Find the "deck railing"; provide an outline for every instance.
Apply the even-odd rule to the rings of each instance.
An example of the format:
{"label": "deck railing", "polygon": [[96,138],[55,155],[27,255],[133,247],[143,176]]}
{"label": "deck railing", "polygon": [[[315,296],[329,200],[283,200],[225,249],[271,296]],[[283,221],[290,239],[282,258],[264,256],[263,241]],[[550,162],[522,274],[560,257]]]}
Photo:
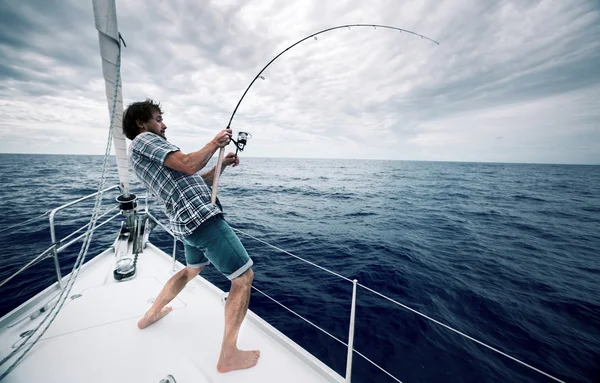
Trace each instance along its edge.
{"label": "deck railing", "polygon": [[[58,283],[60,288],[63,289],[61,271],[60,267],[59,254],[85,236],[88,231],[89,223],[85,224],[59,240],[56,239],[55,220],[57,214],[66,209],[96,196],[113,190],[120,187],[116,185],[86,196],[60,206],[52,210],[24,222],[19,225],[15,225],[4,229],[2,231],[18,227],[49,215],[51,245],[44,251],[3,281],[0,284],[0,288],[26,270],[43,260],[52,257],[53,259]],[[119,208],[118,204],[111,204],[111,206],[98,216],[98,222],[93,231],[97,230],[115,219],[121,214],[120,211],[101,222],[100,220]],[[83,231],[83,233],[74,238],[71,237]],[[146,200],[146,196],[141,196],[137,198]]]}

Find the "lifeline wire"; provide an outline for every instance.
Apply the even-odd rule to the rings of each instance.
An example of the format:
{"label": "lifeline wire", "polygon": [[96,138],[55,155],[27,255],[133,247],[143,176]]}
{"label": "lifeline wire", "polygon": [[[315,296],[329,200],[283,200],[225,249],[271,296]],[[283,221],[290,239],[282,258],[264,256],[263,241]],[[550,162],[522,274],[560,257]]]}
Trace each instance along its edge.
{"label": "lifeline wire", "polygon": [[[483,342],[445,324],[422,313],[366,286],[358,283],[358,286],[416,314],[432,322],[456,333],[493,351],[522,365],[547,377],[557,382],[564,383],[565,382],[543,371],[520,360]],[[257,238],[236,228],[232,228],[233,230],[245,235],[271,247],[318,268],[347,281],[352,283],[352,280],[339,274],[300,257],[276,246],[272,245],[267,242]],[[372,363],[367,357],[354,350],[358,354]],[[339,341],[336,337],[335,339]]]}
{"label": "lifeline wire", "polygon": [[316,264],[284,250],[276,246],[270,244],[262,240],[240,230],[232,227],[233,230],[241,233],[256,240],[273,248],[287,254],[300,260],[324,271],[334,275],[347,281],[352,283],[352,280],[341,275]]}
{"label": "lifeline wire", "polygon": [[460,335],[487,348],[497,353],[533,370],[554,380],[558,382],[565,383],[565,382],[559,379],[520,360],[493,347],[466,334],[428,316],[422,313],[390,298],[368,287],[358,283],[359,286],[385,299],[410,311],[428,320]]}
{"label": "lifeline wire", "polygon": [[[260,290],[253,285],[252,288],[264,296],[285,309],[291,313],[295,315],[309,324],[327,335],[348,348],[348,344],[344,342],[338,338],[328,332],[289,308],[267,294]],[[400,380],[392,375],[380,366],[355,349],[353,347],[353,351],[376,367],[396,381],[402,383]]]}
{"label": "lifeline wire", "polygon": [[48,211],[44,213],[35,217],[31,218],[27,220],[14,225],[13,225],[0,229],[0,233],[12,229],[16,227],[22,226],[44,217],[50,214],[50,211]]}

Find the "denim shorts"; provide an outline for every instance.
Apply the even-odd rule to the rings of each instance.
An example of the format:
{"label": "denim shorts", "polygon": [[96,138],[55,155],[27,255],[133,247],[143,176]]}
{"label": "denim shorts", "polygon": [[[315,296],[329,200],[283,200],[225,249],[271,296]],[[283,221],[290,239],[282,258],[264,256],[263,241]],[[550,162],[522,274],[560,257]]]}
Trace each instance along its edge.
{"label": "denim shorts", "polygon": [[188,267],[198,268],[212,263],[218,271],[225,275],[229,280],[233,280],[241,275],[253,265],[253,262],[249,255],[237,236],[221,215],[217,215],[210,218],[199,226],[192,234],[183,238],[186,261]]}

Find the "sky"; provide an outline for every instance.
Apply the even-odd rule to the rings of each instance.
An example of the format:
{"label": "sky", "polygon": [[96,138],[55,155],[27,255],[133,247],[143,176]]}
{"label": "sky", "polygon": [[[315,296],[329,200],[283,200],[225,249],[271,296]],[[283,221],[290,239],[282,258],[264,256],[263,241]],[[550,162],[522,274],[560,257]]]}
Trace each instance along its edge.
{"label": "sky", "polygon": [[[122,75],[124,104],[151,98],[161,102],[169,140],[186,153],[200,149],[226,125],[241,95],[263,66],[290,44],[324,28],[353,23],[384,24],[416,32],[437,41],[438,45],[414,35],[393,30],[357,27],[331,31],[297,45],[270,65],[245,96],[231,124],[235,135],[242,130],[253,134],[242,156],[448,161],[561,163],[600,164],[600,4],[597,0],[554,1],[403,1],[313,0],[301,1],[175,0],[165,1],[117,0],[118,26],[127,46],[123,51]],[[109,117],[91,0],[0,0],[0,153],[103,154],[108,135]]]}

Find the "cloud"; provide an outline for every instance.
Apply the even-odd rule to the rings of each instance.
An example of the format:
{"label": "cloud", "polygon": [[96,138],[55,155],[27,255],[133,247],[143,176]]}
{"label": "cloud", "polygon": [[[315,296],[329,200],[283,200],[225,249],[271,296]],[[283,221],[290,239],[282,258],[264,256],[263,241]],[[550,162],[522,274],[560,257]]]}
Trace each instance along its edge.
{"label": "cloud", "polygon": [[594,158],[600,151],[600,133],[597,116],[581,112],[586,110],[591,111],[600,109],[600,100],[596,97],[600,92],[600,85],[580,91],[575,91],[525,102],[521,102],[468,112],[422,123],[419,127],[419,133],[408,141],[411,146],[416,147],[421,156],[439,160],[450,160],[455,156],[462,155],[465,160],[476,161],[478,157],[487,155],[487,161],[504,162],[547,162],[546,158],[553,158],[555,162],[566,163],[579,163],[586,162],[586,158]]}
{"label": "cloud", "polygon": [[[600,104],[600,12],[594,0],[568,4],[545,1],[508,1],[485,3],[472,0],[411,2],[381,1],[367,5],[355,0],[327,2],[309,0],[291,3],[268,1],[190,1],[152,2],[132,0],[117,2],[119,28],[128,46],[123,51],[122,79],[125,103],[150,97],[162,101],[169,139],[186,151],[196,150],[225,126],[246,87],[263,66],[288,45],[317,30],[346,23],[372,23],[392,25],[420,33],[441,42],[439,46],[408,33],[372,28],[352,28],[328,32],[295,47],[275,61],[249,91],[233,119],[233,128],[254,134],[243,155],[252,156],[366,158],[477,161],[600,163]],[[72,0],[13,2],[3,0],[0,18],[0,53],[5,59],[0,65],[0,110],[4,118],[0,124],[0,151],[34,151],[103,153],[108,116],[91,3]]]}

